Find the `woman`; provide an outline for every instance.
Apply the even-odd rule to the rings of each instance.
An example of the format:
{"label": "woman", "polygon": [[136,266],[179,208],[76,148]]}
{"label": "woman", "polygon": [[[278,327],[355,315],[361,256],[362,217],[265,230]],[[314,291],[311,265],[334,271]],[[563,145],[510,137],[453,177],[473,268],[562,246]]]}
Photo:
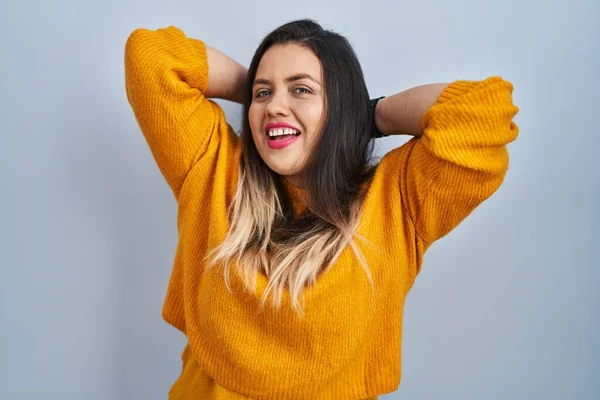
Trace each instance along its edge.
{"label": "woman", "polygon": [[[169,399],[364,399],[395,390],[400,382],[401,333],[403,302],[420,269],[424,253],[433,242],[448,233],[500,186],[508,167],[507,144],[515,139],[519,128],[511,121],[518,110],[511,101],[512,85],[496,76],[485,80],[423,85],[371,103],[358,60],[346,39],[307,19],[282,25],[266,37],[257,50],[248,70],[200,40],[188,38],[177,28],[133,31],[126,45],[126,83],[129,101],[158,165],[178,202],[179,240],[162,316],[187,336],[182,374],[170,391]],[[407,134],[415,137],[386,155],[377,165],[370,164],[374,136]],[[241,139],[236,136],[226,121],[222,109],[208,98],[221,98],[243,103]]]}

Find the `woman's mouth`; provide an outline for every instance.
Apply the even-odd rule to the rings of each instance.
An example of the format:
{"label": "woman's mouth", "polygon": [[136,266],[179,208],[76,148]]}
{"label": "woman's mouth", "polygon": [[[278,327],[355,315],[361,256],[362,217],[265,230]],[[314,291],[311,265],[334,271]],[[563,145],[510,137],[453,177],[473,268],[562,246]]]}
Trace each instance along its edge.
{"label": "woman's mouth", "polygon": [[266,125],[265,131],[268,138],[267,142],[270,148],[275,149],[280,149],[288,146],[297,140],[297,138],[301,135],[300,131],[290,125],[283,123],[271,123]]}
{"label": "woman's mouth", "polygon": [[296,137],[300,135],[300,131],[290,128],[274,128],[276,129],[271,129],[267,131],[267,135],[269,136],[269,140],[276,141],[288,140],[293,137]]}

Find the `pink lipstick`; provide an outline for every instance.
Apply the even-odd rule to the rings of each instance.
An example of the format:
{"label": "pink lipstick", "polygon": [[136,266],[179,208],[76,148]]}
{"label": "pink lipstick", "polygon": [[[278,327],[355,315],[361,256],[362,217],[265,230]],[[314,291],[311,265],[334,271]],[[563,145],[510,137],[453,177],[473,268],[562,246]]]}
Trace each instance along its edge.
{"label": "pink lipstick", "polygon": [[290,145],[294,142],[300,137],[298,136],[294,136],[289,139],[283,140],[271,140],[270,137],[267,141],[268,146],[272,149],[281,149],[286,147]]}
{"label": "pink lipstick", "polygon": [[[275,123],[270,123],[265,126],[265,133],[267,137],[267,142],[268,146],[272,149],[281,149],[286,147],[290,145],[297,140],[301,133],[298,129],[293,126],[286,123],[280,122]],[[276,128],[292,129],[298,132],[298,134],[282,140],[275,140],[269,136],[269,131]]]}

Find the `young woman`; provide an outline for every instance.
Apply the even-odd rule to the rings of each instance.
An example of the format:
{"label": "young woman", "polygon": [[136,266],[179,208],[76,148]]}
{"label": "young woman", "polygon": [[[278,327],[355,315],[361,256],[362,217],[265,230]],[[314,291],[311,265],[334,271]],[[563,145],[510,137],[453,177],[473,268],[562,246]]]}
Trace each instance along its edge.
{"label": "young woman", "polygon": [[[401,332],[404,299],[420,269],[424,253],[433,242],[447,234],[500,186],[508,167],[507,144],[515,139],[519,130],[512,120],[518,109],[512,104],[512,85],[500,78],[420,86],[376,101],[370,101],[358,59],[346,39],[307,19],[284,24],[268,35],[258,47],[248,70],[218,51],[172,27],[154,31],[138,29],[127,40],[125,59],[127,94],[139,124],[160,169],[178,201],[179,240],[163,312],[165,320],[187,335],[182,374],[170,391],[169,399],[364,399],[395,390],[400,382]],[[371,155],[374,137],[396,134],[415,136],[373,165]],[[221,108],[209,98],[221,98],[243,103],[241,139],[228,126]]]}

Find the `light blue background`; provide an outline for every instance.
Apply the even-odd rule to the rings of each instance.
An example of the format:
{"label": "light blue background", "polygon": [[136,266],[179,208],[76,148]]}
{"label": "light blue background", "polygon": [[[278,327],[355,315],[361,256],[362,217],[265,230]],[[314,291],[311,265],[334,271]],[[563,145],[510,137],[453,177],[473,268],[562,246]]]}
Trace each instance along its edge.
{"label": "light blue background", "polygon": [[[0,235],[0,399],[163,399],[180,372],[180,356],[186,338],[161,320],[160,313],[176,245],[176,203],[158,171],[126,100],[124,88],[123,51],[127,35],[137,27],[156,28],[172,24],[218,48],[247,65],[262,37],[281,23],[308,16],[346,35],[359,55],[372,96],[387,95],[421,84],[501,75],[515,85],[514,100],[521,110],[516,119],[522,133],[510,147],[511,165],[503,187],[448,236],[434,245],[426,256],[423,270],[408,298],[405,311],[403,380],[399,389],[384,399],[599,399],[599,384],[598,273],[599,175],[599,2],[589,1],[362,1],[95,1],[58,0],[54,2],[8,0],[0,4],[0,102],[1,130],[0,161],[2,183]],[[234,128],[239,127],[240,107],[221,101]],[[380,140],[379,155],[404,142],[405,137]]]}

